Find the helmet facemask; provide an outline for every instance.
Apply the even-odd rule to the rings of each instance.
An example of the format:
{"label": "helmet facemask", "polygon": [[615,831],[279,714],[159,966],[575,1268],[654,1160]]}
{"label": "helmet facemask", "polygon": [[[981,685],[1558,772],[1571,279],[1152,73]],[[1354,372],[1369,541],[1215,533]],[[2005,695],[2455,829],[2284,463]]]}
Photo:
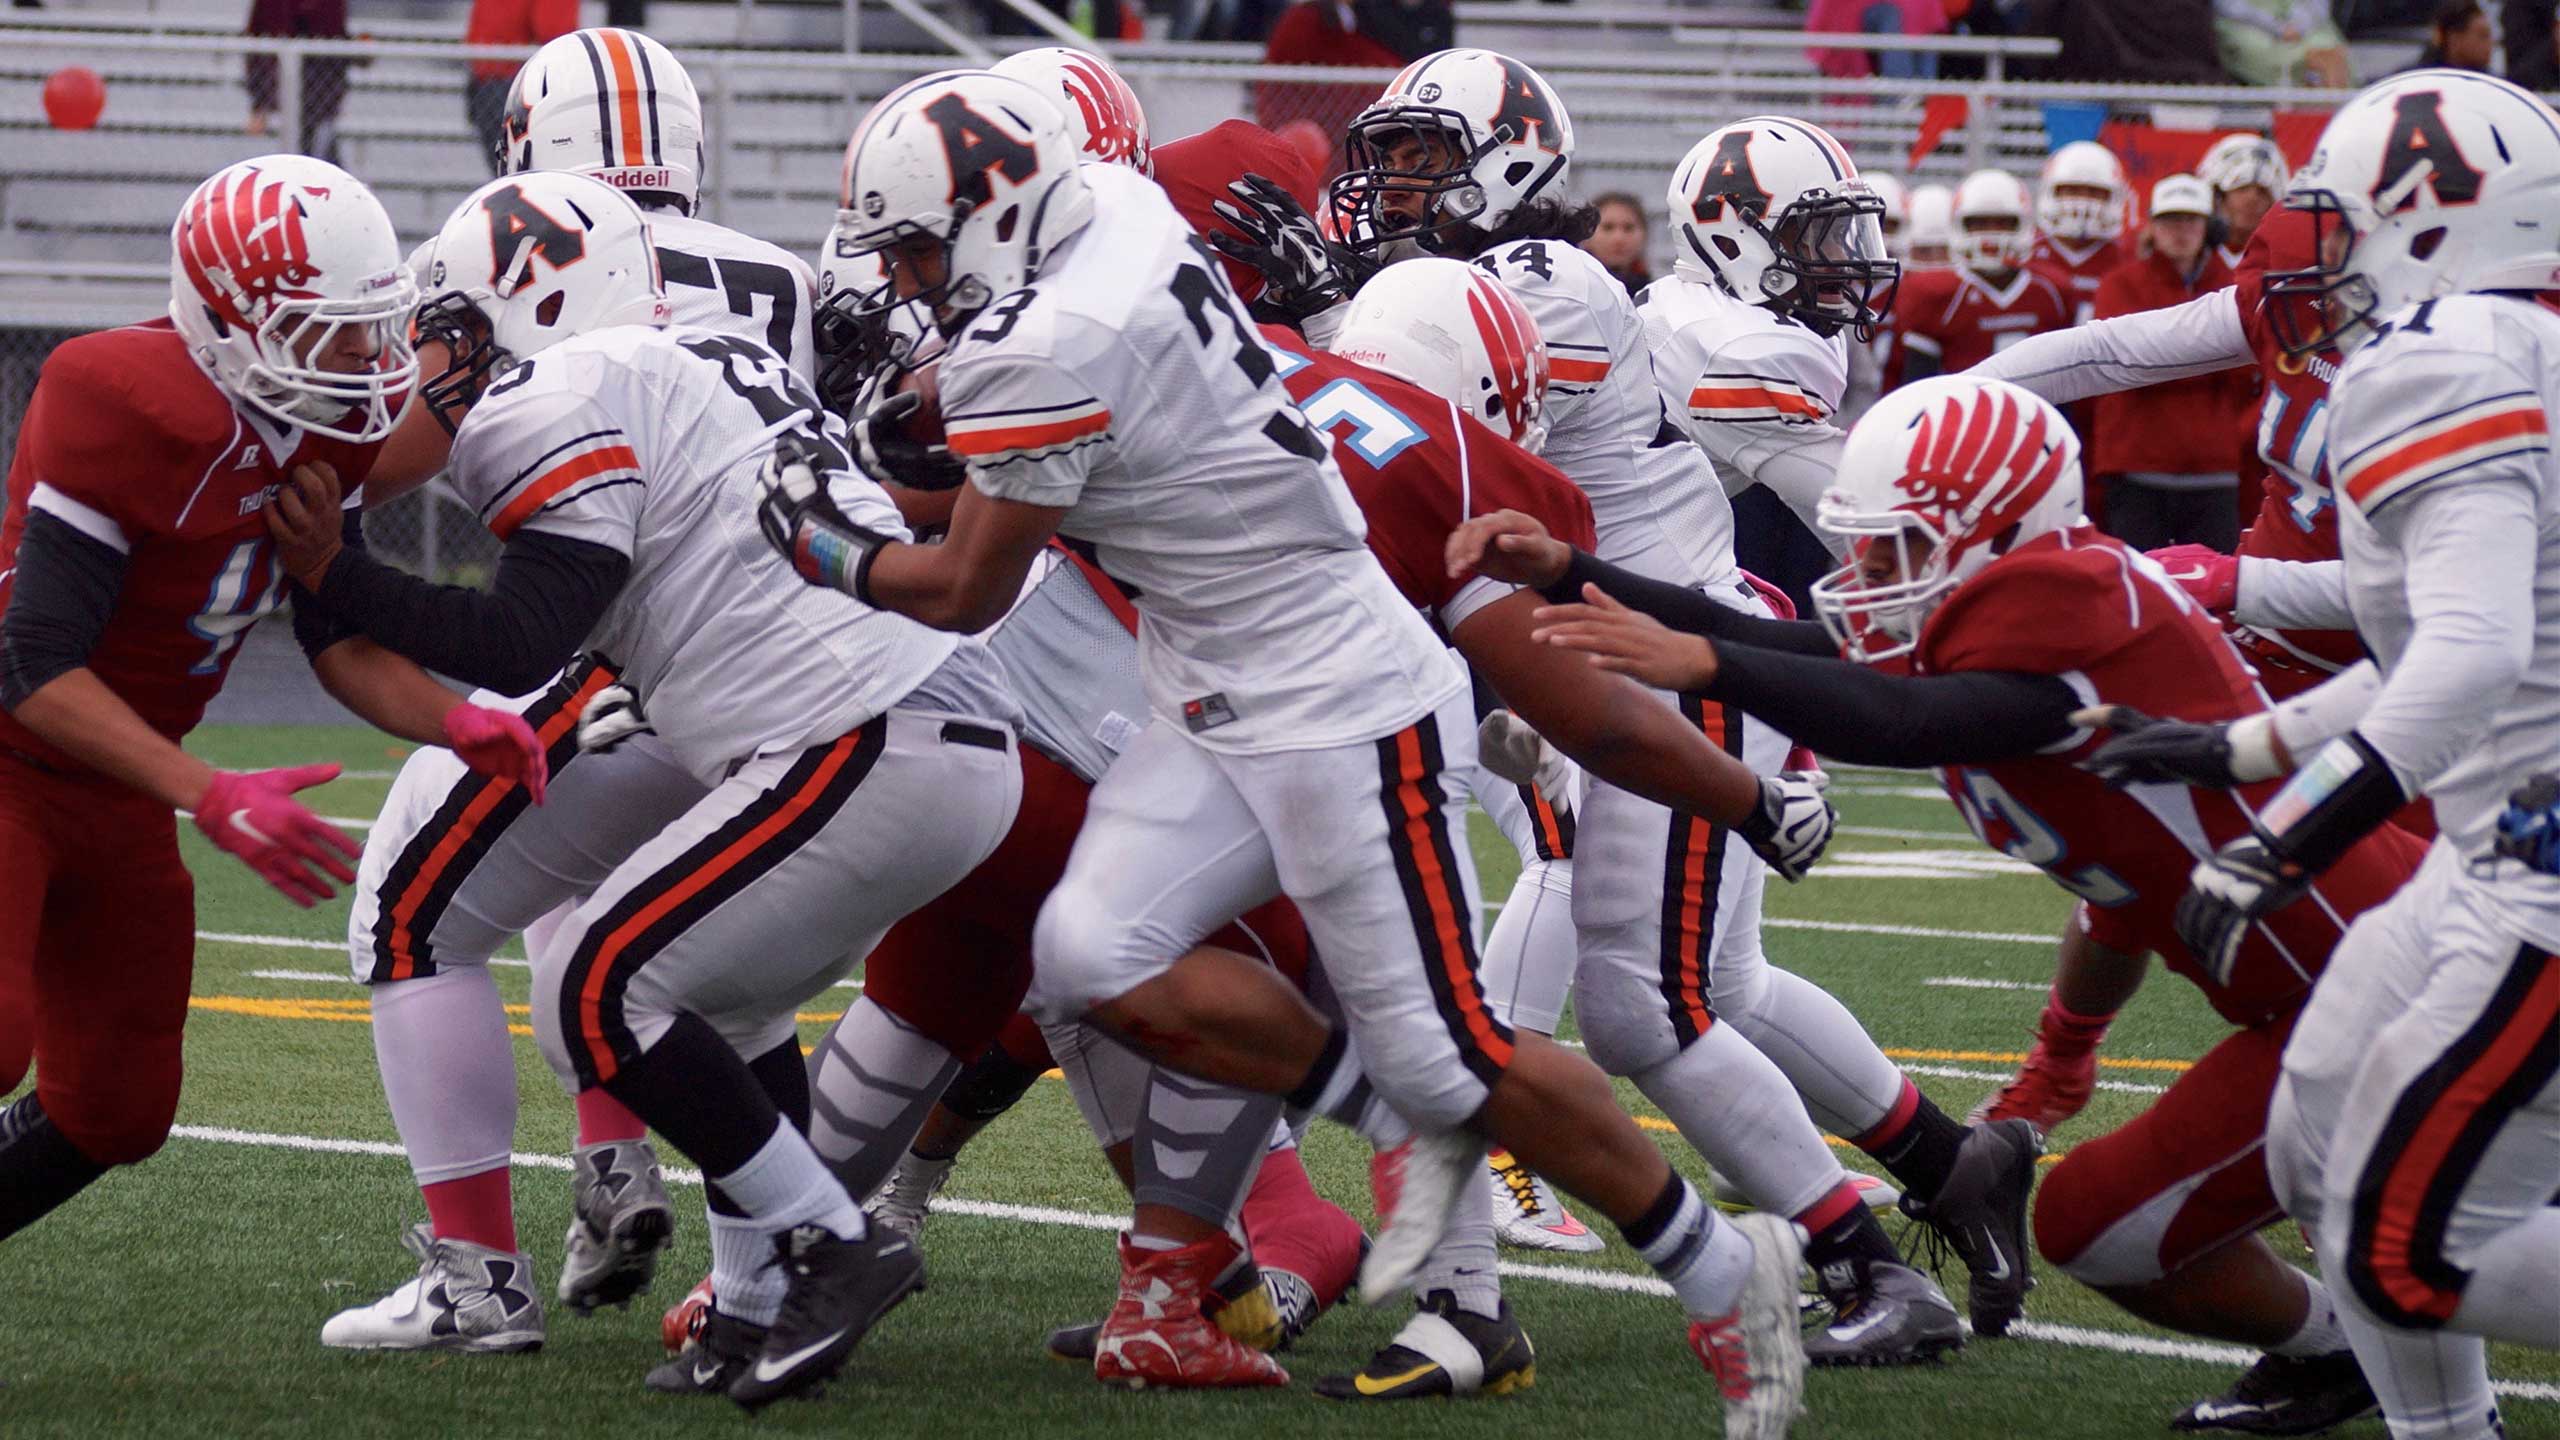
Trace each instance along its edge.
{"label": "helmet facemask", "polygon": [[1818,516],[1824,532],[1851,540],[1851,562],[1816,581],[1810,591],[1817,615],[1845,657],[1871,663],[1901,657],[1916,648],[1920,632],[1929,615],[1955,584],[1940,529],[1922,514],[1905,508],[1874,514],[1857,510],[1840,491],[1825,496]]}
{"label": "helmet facemask", "polygon": [[2313,220],[2313,263],[2305,268],[2267,271],[2262,288],[2264,310],[2278,341],[2288,355],[2298,357],[2325,350],[2347,350],[2374,334],[2383,301],[2370,278],[2349,268],[2362,237],[2354,215],[2332,191],[2307,189],[2291,195],[2289,208],[2309,213]]}
{"label": "helmet facemask", "polygon": [[494,341],[492,323],[470,292],[454,289],[435,296],[417,308],[415,325],[417,343],[443,345],[449,355],[444,369],[421,388],[420,398],[449,437],[459,428],[451,410],[467,411],[482,398],[493,375],[515,362],[515,356]]}
{"label": "helmet facemask", "polygon": [[[406,329],[416,293],[404,274],[399,283],[363,300],[284,300],[275,302],[252,336],[255,355],[235,377],[241,398],[272,417],[325,436],[359,442],[378,440],[390,432],[397,413],[392,402],[404,394],[416,378],[417,363]],[[353,332],[363,332],[361,368],[333,369],[324,359],[342,349]]]}
{"label": "helmet facemask", "polygon": [[[1500,217],[1489,215],[1490,201],[1474,174],[1474,166],[1502,143],[1501,137],[1474,138],[1472,124],[1458,111],[1417,105],[1401,105],[1354,121],[1344,140],[1348,169],[1332,182],[1327,198],[1350,245],[1391,262],[1419,252],[1463,256],[1471,251],[1469,232],[1487,231]],[[1419,196],[1414,214],[1406,215],[1390,202],[1396,196]]]}
{"label": "helmet facemask", "polygon": [[1757,215],[1745,213],[1744,220],[1769,247],[1771,258],[1760,278],[1758,302],[1795,318],[1826,337],[1850,327],[1867,336],[1888,317],[1900,275],[1900,263],[1890,258],[1882,234],[1883,201],[1872,194],[1850,193],[1800,199],[1784,209],[1773,227]]}

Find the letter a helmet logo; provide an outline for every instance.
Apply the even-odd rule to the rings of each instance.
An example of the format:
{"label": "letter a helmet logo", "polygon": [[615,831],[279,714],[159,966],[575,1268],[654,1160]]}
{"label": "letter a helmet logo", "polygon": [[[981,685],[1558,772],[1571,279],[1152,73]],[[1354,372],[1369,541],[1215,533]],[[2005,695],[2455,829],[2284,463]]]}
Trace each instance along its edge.
{"label": "letter a helmet logo", "polygon": [[1703,169],[1699,189],[1693,197],[1693,214],[1699,223],[1716,223],[1722,220],[1726,202],[1730,201],[1741,214],[1765,214],[1772,197],[1757,179],[1748,150],[1750,131],[1738,129],[1727,132]]}
{"label": "letter a helmet logo", "polygon": [[993,198],[992,174],[999,174],[1016,186],[1029,183],[1039,171],[1038,154],[1030,144],[1015,138],[972,108],[957,91],[944,93],[923,107],[923,114],[940,129],[951,176],[951,202],[967,201],[972,208],[987,205]]}
{"label": "letter a helmet logo", "polygon": [[2413,207],[2416,186],[2409,183],[2413,172],[2425,167],[2424,179],[2441,206],[2475,203],[2483,174],[2461,154],[2442,115],[2442,92],[2421,90],[2397,97],[2395,114],[2372,197],[2388,214]]}

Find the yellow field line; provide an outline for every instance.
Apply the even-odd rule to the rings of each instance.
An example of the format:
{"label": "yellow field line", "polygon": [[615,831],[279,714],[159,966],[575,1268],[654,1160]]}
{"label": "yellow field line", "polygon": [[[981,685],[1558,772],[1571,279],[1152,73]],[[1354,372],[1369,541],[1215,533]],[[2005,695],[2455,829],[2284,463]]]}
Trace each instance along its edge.
{"label": "yellow field line", "polygon": [[[1882,1048],[1882,1053],[1891,1058],[1915,1060],[2020,1063],[2029,1057],[2023,1052],[2000,1052],[1941,1049],[1910,1049]],[[2183,1072],[2193,1068],[2194,1061],[2132,1058],[2113,1058],[2102,1056],[2097,1060],[2100,1066],[2140,1070]]]}

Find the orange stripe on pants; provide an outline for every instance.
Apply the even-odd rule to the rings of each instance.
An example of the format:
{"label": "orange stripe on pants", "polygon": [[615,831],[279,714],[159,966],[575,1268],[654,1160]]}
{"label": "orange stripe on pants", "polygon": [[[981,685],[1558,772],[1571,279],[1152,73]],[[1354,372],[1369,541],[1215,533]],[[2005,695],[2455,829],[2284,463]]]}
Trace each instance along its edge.
{"label": "orange stripe on pants", "polygon": [[1394,796],[1401,819],[1401,842],[1411,856],[1431,920],[1433,942],[1439,953],[1425,960],[1441,966],[1460,1020],[1474,1045],[1497,1066],[1508,1067],[1514,1051],[1511,1039],[1485,1008],[1473,963],[1471,922],[1454,878],[1441,863],[1435,826],[1438,810],[1424,790],[1426,774],[1419,725],[1400,732],[1394,740],[1399,776]]}

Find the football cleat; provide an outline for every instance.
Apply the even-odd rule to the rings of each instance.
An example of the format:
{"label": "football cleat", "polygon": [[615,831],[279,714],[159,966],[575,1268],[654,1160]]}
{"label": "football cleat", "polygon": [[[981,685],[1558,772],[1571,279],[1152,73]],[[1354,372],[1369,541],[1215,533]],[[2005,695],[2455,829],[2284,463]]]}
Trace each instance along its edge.
{"label": "football cleat", "polygon": [[661,1323],[662,1346],[668,1355],[678,1354],[701,1333],[714,1302],[714,1291],[711,1278],[707,1275],[682,1299],[663,1313]]}
{"label": "football cleat", "polygon": [[1690,1346],[1715,1381],[1723,1399],[1726,1440],[1782,1440],[1800,1411],[1806,1360],[1799,1332],[1798,1280],[1803,1244],[1800,1230],[1789,1219],[1757,1212],[1731,1221],[1754,1246],[1753,1264],[1737,1309],[1726,1316],[1693,1320],[1687,1333]]}
{"label": "football cleat", "polygon": [[873,1223],[911,1239],[919,1236],[926,1222],[931,1201],[947,1181],[955,1165],[957,1155],[928,1160],[911,1152],[901,1156],[880,1191],[872,1197],[867,1208]]}
{"label": "football cleat", "polygon": [[568,1228],[557,1292],[562,1303],[583,1316],[607,1305],[625,1308],[652,1283],[660,1251],[673,1242],[673,1213],[655,1151],[646,1141],[610,1141],[577,1148],[573,1158],[573,1220]]}
{"label": "football cleat", "polygon": [[[1847,1171],[1847,1177],[1853,1190],[1871,1211],[1882,1213],[1895,1211],[1903,1193],[1886,1179],[1856,1171]],[[1745,1214],[1757,1208],[1740,1187],[1719,1172],[1710,1169],[1709,1189],[1716,1207],[1729,1214]]]}
{"label": "football cleat", "polygon": [[2096,1087],[2097,1061],[2094,1050],[2073,1057],[2053,1054],[2039,1034],[2016,1075],[1978,1103],[1965,1119],[1968,1126],[2014,1119],[2025,1119],[2046,1135],[2084,1109]]}
{"label": "football cleat", "polygon": [[[1203,1299],[1202,1310],[1225,1334],[1256,1349],[1271,1352],[1283,1350],[1312,1324],[1322,1308],[1310,1284],[1301,1277],[1284,1271],[1264,1271],[1249,1262],[1231,1265]],[[1047,1354],[1063,1361],[1091,1364],[1103,1322],[1094,1321],[1052,1329],[1043,1346]]]}
{"label": "football cleat", "polygon": [[1141,1250],[1124,1234],[1120,1241],[1121,1276],[1118,1300],[1093,1339],[1093,1371],[1100,1382],[1134,1389],[1151,1387],[1191,1389],[1284,1386],[1288,1373],[1267,1355],[1225,1333],[1201,1311],[1213,1278],[1232,1264],[1237,1246],[1222,1235],[1170,1250]]}
{"label": "football cleat", "polygon": [[1384,1305],[1404,1292],[1444,1233],[1465,1184],[1472,1183],[1486,1156],[1482,1140],[1460,1129],[1417,1134],[1403,1143],[1374,1153],[1371,1163],[1371,1185],[1380,1224],[1360,1271],[1361,1298],[1372,1306]]}
{"label": "football cleat", "polygon": [[426,1224],[417,1224],[402,1235],[402,1244],[421,1262],[414,1277],[377,1302],[339,1312],[324,1324],[320,1342],[329,1347],[364,1350],[451,1350],[504,1353],[539,1349],[545,1337],[544,1311],[530,1282],[531,1268],[524,1254],[503,1252],[456,1239],[436,1239]]}
{"label": "football cleat", "polygon": [[1503,1245],[1520,1249],[1587,1254],[1601,1250],[1605,1242],[1571,1214],[1547,1183],[1504,1150],[1494,1150],[1488,1158],[1489,1180],[1493,1194],[1496,1238]]}
{"label": "football cleat", "polygon": [[667,1394],[698,1395],[723,1395],[751,1369],[767,1339],[768,1328],[731,1317],[706,1303],[702,1324],[687,1345],[647,1373],[644,1383],[650,1390]]}
{"label": "football cleat", "polygon": [[1806,1335],[1802,1342],[1808,1364],[1819,1366],[1889,1366],[1929,1362],[1965,1345],[1965,1332],[1953,1306],[1935,1283],[1909,1266],[1880,1262],[1865,1267],[1857,1285],[1833,1303],[1830,1323]]}
{"label": "football cleat", "polygon": [[812,1390],[837,1373],[863,1337],[892,1308],[925,1286],[922,1254],[912,1239],[883,1232],[867,1233],[862,1239],[846,1240],[817,1224],[798,1225],[776,1238],[777,1259],[788,1281],[780,1312],[750,1364],[737,1374],[726,1393],[750,1413],[782,1398]]}
{"label": "football cleat", "polygon": [[1449,1290],[1435,1290],[1421,1299],[1416,1315],[1356,1373],[1322,1377],[1314,1392],[1327,1399],[1372,1401],[1509,1395],[1531,1387],[1535,1381],[1535,1349],[1505,1300],[1496,1317],[1488,1319],[1463,1309]]}
{"label": "football cleat", "polygon": [[1324,1307],[1311,1282],[1296,1273],[1278,1269],[1264,1269],[1262,1275],[1280,1322],[1281,1339],[1273,1349],[1275,1353],[1287,1350],[1294,1341],[1307,1332],[1321,1315]]}
{"label": "football cleat", "polygon": [[2027,1233],[2028,1203],[2043,1146],[2040,1132],[2025,1120],[2008,1120],[1969,1127],[1949,1176],[1937,1195],[1926,1202],[1906,1193],[1901,1208],[1940,1234],[1969,1268],[1968,1309],[1975,1334],[1987,1337],[2000,1337],[2022,1312],[2027,1293],[2034,1287]]}
{"label": "football cleat", "polygon": [[2333,1354],[2301,1359],[2264,1355],[2221,1396],[2195,1402],[2171,1420],[2172,1429],[2191,1432],[2219,1431],[2266,1436],[2308,1436],[2377,1412],[2379,1403],[2351,1350]]}

